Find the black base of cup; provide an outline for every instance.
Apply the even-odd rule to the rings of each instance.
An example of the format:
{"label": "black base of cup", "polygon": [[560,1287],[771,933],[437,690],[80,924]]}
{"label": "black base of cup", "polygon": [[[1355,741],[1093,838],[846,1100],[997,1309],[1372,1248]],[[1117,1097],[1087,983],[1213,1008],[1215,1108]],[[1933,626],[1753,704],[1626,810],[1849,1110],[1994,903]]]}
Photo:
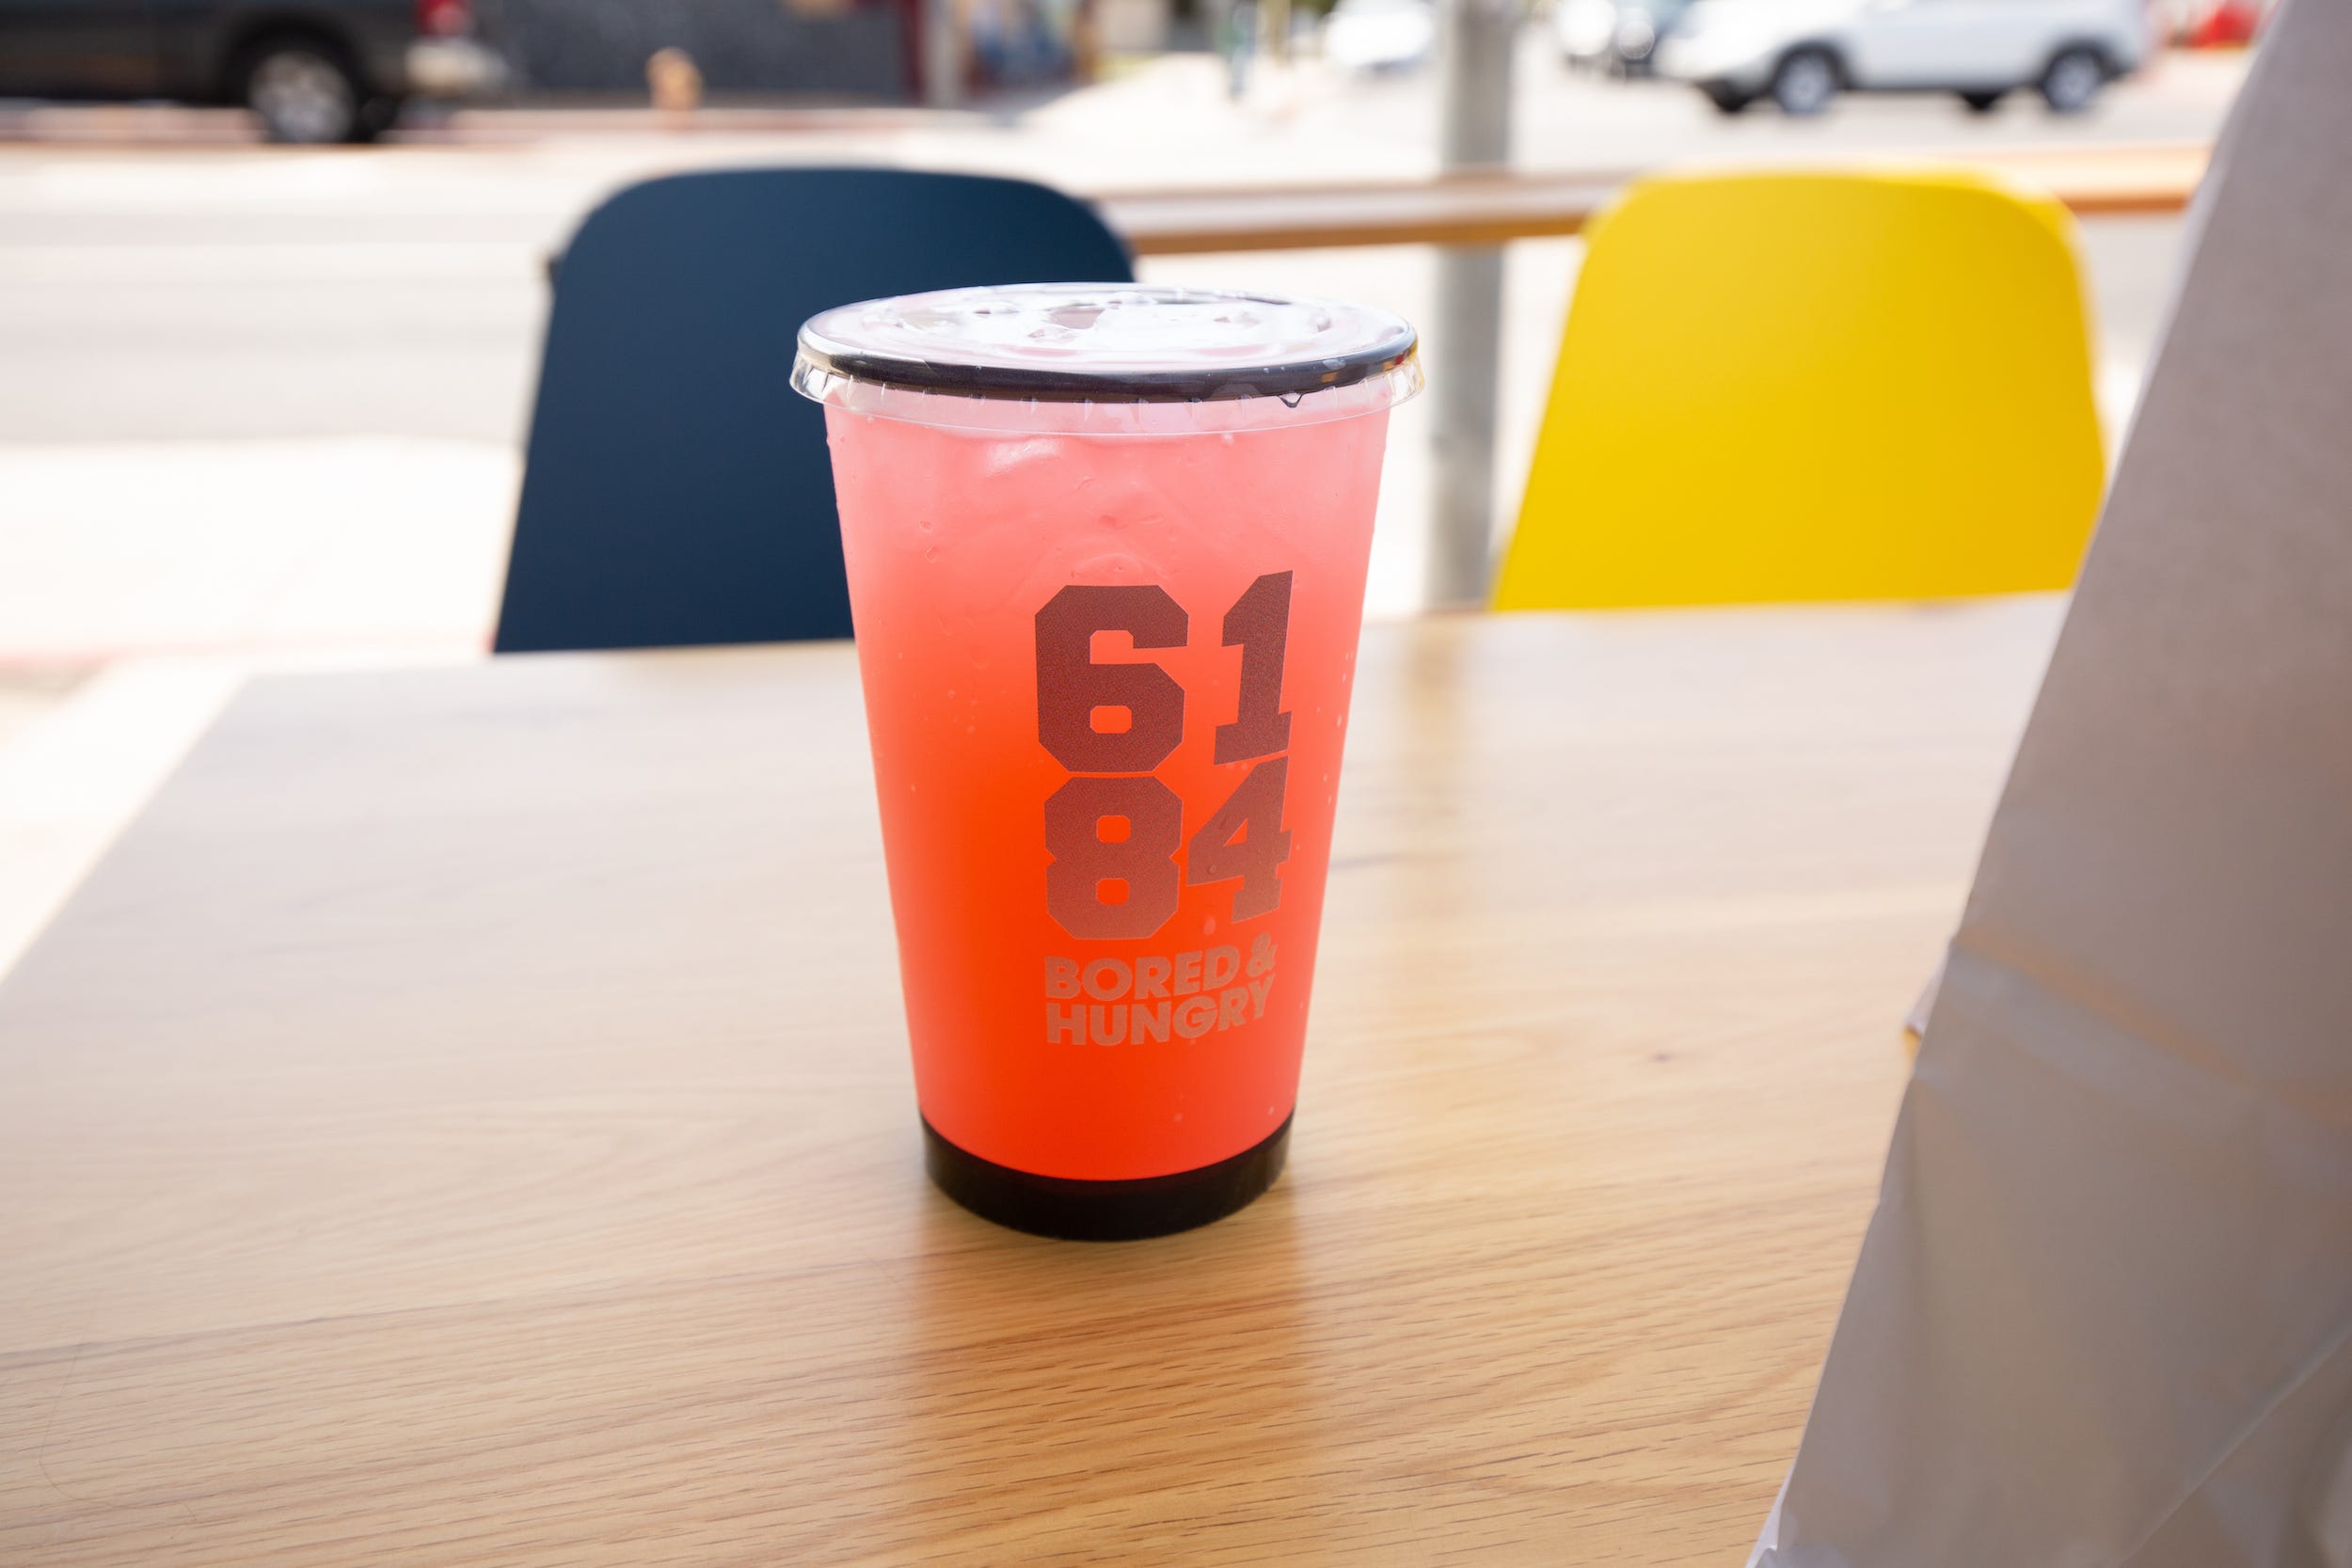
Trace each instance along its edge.
{"label": "black base of cup", "polygon": [[923,1121],[927,1174],[946,1196],[978,1216],[1023,1232],[1059,1239],[1084,1241],[1138,1240],[1175,1233],[1212,1223],[1244,1208],[1271,1186],[1284,1166],[1292,1121],[1289,1117],[1261,1143],[1216,1164],[1163,1176],[1127,1180],[1085,1180],[1032,1174],[999,1164],[958,1148]]}

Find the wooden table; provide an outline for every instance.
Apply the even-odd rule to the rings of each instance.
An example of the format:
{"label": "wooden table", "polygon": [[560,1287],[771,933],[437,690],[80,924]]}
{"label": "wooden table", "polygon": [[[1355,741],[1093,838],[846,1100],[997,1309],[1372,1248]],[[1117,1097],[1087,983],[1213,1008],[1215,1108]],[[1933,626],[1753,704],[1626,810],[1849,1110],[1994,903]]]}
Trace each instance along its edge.
{"label": "wooden table", "polygon": [[1203,1232],[1119,1247],[1047,1243],[993,1229],[922,1181],[851,654],[844,647],[520,659],[444,671],[270,678],[248,689],[0,992],[0,1563],[50,1564],[1736,1563],[1788,1461],[1862,1226],[1905,1069],[1896,1024],[1947,931],[2058,614],[2030,599],[1970,607],[1448,620],[1368,634],[1293,1169],[1266,1200]]}
{"label": "wooden table", "polygon": [[[1464,171],[1425,180],[1095,192],[1089,199],[1137,255],[1168,255],[1406,244],[1491,245],[1518,239],[1574,235],[1635,176],[1635,171]],[[2210,159],[2210,144],[2188,142],[1953,148],[1822,162],[1825,167],[1963,166],[2000,174],[2050,194],[2082,216],[2178,213],[2187,206]]]}

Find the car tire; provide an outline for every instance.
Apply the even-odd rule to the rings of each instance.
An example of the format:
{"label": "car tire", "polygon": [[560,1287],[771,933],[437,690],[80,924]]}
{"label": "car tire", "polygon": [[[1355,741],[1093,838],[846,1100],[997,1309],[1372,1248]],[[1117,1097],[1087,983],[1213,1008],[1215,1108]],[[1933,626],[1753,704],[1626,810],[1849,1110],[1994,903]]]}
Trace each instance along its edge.
{"label": "car tire", "polygon": [[1987,90],[1983,91],[1963,91],[1959,96],[1969,113],[1979,115],[1987,114],[1994,110],[2006,96],[2005,90]]}
{"label": "car tire", "polygon": [[2108,78],[2105,59],[2093,49],[2079,47],[2064,50],[2053,58],[2038,87],[2051,111],[2061,114],[2078,114],[2091,108]]}
{"label": "car tire", "polygon": [[1740,114],[1751,104],[1752,97],[1722,84],[1702,87],[1702,91],[1713,107],[1724,116],[1736,116]]}
{"label": "car tire", "polygon": [[238,99],[260,119],[265,135],[273,142],[294,145],[321,145],[371,139],[376,127],[371,124],[367,101],[354,71],[330,44],[310,37],[293,36],[261,40],[246,53],[238,75]]}
{"label": "car tire", "polygon": [[1782,112],[1792,117],[1806,118],[1820,114],[1828,108],[1839,89],[1837,67],[1833,57],[1821,49],[1797,49],[1783,59],[1776,70],[1770,91]]}

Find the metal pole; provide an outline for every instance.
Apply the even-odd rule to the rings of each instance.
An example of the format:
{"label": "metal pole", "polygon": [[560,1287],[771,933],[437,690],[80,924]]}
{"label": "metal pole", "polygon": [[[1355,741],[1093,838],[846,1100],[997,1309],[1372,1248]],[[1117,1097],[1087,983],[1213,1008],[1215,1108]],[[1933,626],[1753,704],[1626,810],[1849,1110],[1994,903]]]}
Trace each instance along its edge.
{"label": "metal pole", "polygon": [[[1431,346],[1431,393],[1435,420],[1431,536],[1425,581],[1426,599],[1434,609],[1483,605],[1488,591],[1494,509],[1493,478],[1502,325],[1502,253],[1499,246],[1440,248]],[[1518,0],[1447,0],[1441,50],[1441,165],[1448,171],[1503,166],[1510,162],[1513,49],[1520,10]]]}
{"label": "metal pole", "polygon": [[925,103],[933,108],[952,108],[961,102],[964,68],[959,0],[918,0],[921,27],[923,94]]}

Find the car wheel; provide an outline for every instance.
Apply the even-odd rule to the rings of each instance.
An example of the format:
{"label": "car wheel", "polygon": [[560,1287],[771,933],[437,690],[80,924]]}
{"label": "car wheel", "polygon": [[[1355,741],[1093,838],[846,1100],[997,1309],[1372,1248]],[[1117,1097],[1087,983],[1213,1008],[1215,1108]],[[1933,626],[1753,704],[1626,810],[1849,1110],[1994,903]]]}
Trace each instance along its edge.
{"label": "car wheel", "polygon": [[2001,102],[2006,95],[2003,90],[1967,91],[1960,93],[1961,100],[1970,113],[1981,115],[1992,112]]}
{"label": "car wheel", "polygon": [[1839,88],[1836,64],[1825,52],[1807,48],[1793,53],[1781,62],[1771,86],[1772,95],[1783,112],[1793,117],[1807,117],[1820,114],[1828,107]]}
{"label": "car wheel", "polygon": [[1736,116],[1743,112],[1752,101],[1751,97],[1726,86],[1712,85],[1702,87],[1703,93],[1717,111],[1724,116]]}
{"label": "car wheel", "polygon": [[2105,63],[2097,52],[2085,48],[2064,50],[2051,63],[2039,86],[2042,94],[2051,110],[2063,114],[2080,113],[2091,107],[2107,80]]}
{"label": "car wheel", "polygon": [[371,129],[363,111],[362,94],[353,73],[326,44],[307,39],[266,40],[250,52],[242,72],[240,100],[256,114],[272,142],[315,145],[367,138]]}

